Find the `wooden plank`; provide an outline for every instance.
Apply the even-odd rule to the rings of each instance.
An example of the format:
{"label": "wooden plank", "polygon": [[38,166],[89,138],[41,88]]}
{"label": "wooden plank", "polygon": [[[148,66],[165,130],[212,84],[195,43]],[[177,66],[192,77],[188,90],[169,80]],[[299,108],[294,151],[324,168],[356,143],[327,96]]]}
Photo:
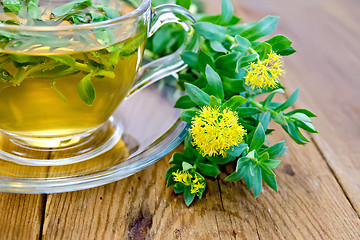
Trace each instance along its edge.
{"label": "wooden plank", "polygon": [[42,217],[44,202],[44,195],[28,195],[22,194],[0,193],[0,239],[17,239],[38,240],[39,238],[40,230],[42,222]]}
{"label": "wooden plank", "polygon": [[[246,21],[256,20],[269,14],[281,16],[278,29],[275,34],[285,34],[293,40],[298,53],[284,60],[288,71],[285,83],[289,93],[293,91],[299,86],[301,90],[297,107],[309,107],[319,116],[314,122],[320,133],[314,136],[314,141],[324,156],[329,166],[337,178],[356,211],[360,214],[360,165],[358,160],[360,156],[360,95],[357,91],[360,87],[359,75],[360,57],[360,49],[357,42],[360,37],[360,17],[358,13],[360,9],[360,1],[338,0],[318,1],[310,0],[298,1],[276,0],[259,0],[255,1],[247,0],[237,1],[233,0],[237,14],[244,17]],[[211,10],[215,12],[220,4],[220,0],[215,0]]]}
{"label": "wooden plank", "polygon": [[[314,145],[299,146],[287,138],[290,151],[283,158],[283,163],[276,172],[278,178],[280,190],[278,194],[266,187],[256,201],[243,183],[233,183],[225,182],[223,173],[219,181],[215,179],[208,181],[208,188],[204,199],[198,201],[189,208],[183,203],[182,196],[176,196],[171,189],[165,189],[165,172],[168,166],[169,156],[143,171],[129,178],[97,188],[82,191],[49,195],[46,210],[43,234],[44,239],[145,239],[259,239],[303,239],[307,238],[318,239],[360,239],[360,221],[345,196],[339,185]],[[275,142],[284,138],[285,134],[278,128],[278,133],[271,137],[270,141]]]}

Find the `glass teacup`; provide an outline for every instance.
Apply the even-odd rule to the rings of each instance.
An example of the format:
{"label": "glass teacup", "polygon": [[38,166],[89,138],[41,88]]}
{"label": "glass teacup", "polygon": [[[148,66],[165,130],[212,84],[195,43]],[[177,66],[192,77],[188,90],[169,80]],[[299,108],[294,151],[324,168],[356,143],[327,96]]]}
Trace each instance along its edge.
{"label": "glass teacup", "polygon": [[[180,22],[186,31],[191,31],[189,25],[180,19],[194,22],[192,15],[184,9],[174,5],[165,5],[152,9],[149,0],[112,0],[109,7],[123,12],[120,16],[113,19],[85,24],[48,26],[35,21],[27,25],[14,21],[10,10],[2,14],[0,28],[0,138],[2,145],[0,149],[0,159],[26,165],[63,165],[83,161],[100,155],[113,148],[120,139],[122,131],[120,123],[114,123],[111,117],[117,107],[126,96],[159,79],[186,67],[179,57],[179,51],[185,50],[185,45],[173,54],[144,66],[140,67],[147,37],[151,35],[162,25],[169,22]],[[49,150],[59,152],[50,160],[42,153]],[[63,3],[77,2],[81,8],[81,1],[59,1]],[[50,6],[57,8],[57,1]],[[191,48],[192,44],[188,42],[187,48]],[[103,8],[98,11],[110,11]],[[48,10],[43,9],[43,14]],[[4,21],[5,17],[10,18]]]}

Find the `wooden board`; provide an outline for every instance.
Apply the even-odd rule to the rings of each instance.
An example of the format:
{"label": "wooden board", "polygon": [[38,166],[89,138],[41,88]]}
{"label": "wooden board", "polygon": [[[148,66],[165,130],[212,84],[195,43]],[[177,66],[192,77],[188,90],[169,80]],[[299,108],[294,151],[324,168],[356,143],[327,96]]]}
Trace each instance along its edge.
{"label": "wooden board", "polygon": [[[319,117],[314,122],[320,133],[314,136],[314,141],[341,185],[357,212],[360,213],[360,124],[360,80],[359,75],[360,57],[360,48],[356,47],[360,36],[360,1],[342,0],[330,0],[326,1],[312,0],[297,1],[293,0],[255,0],[233,0],[237,14],[244,17],[247,22],[257,20],[267,15],[275,15],[280,16],[279,26],[275,34],[283,34],[289,36],[294,42],[294,46],[299,52],[290,57],[284,59],[288,72],[284,84],[290,93],[300,86],[300,93],[299,102],[296,104],[297,108],[307,107],[314,111]],[[220,0],[214,1],[211,11],[218,11],[215,6],[220,6]]]}

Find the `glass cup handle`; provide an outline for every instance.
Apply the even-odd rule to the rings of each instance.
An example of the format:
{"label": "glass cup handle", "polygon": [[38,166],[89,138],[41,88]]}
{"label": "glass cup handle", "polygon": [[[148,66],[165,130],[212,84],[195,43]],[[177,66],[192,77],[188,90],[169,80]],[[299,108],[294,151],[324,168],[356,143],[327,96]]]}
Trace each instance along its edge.
{"label": "glass cup handle", "polygon": [[162,78],[166,77],[183,69],[187,66],[181,59],[180,54],[185,51],[191,51],[196,48],[198,43],[196,39],[191,37],[191,33],[194,31],[190,23],[195,23],[196,21],[195,17],[186,9],[173,4],[165,4],[151,9],[151,19],[148,37],[150,37],[163,25],[167,23],[179,23],[184,29],[188,33],[182,46],[178,50],[171,54],[153,61],[143,66],[142,66],[135,79],[135,83],[129,93],[130,95],[138,91]]}

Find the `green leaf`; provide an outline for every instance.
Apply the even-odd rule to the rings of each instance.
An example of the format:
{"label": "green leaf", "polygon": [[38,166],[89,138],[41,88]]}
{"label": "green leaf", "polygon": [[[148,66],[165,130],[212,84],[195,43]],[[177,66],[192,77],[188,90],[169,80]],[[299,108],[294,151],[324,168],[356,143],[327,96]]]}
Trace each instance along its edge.
{"label": "green leaf", "polygon": [[234,77],[235,75],[235,71],[237,64],[237,62],[241,55],[242,54],[238,52],[234,52],[229,54],[228,54],[220,56],[221,57],[216,58],[215,63],[216,69],[220,70],[220,74],[223,75],[230,77]]}
{"label": "green leaf", "polygon": [[253,173],[253,188],[254,196],[256,199],[261,192],[262,186],[262,174],[261,167],[257,164],[253,167],[252,171]]}
{"label": "green leaf", "polygon": [[197,165],[197,167],[202,174],[206,176],[214,177],[221,173],[218,166],[213,164],[209,164],[198,162]]}
{"label": "green leaf", "polygon": [[18,15],[19,11],[21,8],[21,1],[19,0],[3,0],[1,1],[4,6],[12,12],[16,14],[17,15]]}
{"label": "green leaf", "polygon": [[246,53],[248,50],[250,46],[250,42],[249,40],[245,38],[240,36],[241,35],[236,35],[235,38],[236,42],[231,46],[231,49],[238,51],[242,53]]}
{"label": "green leaf", "polygon": [[251,163],[252,163],[252,160],[246,157],[241,157],[243,158],[239,158],[237,162],[236,170],[237,172],[244,168]]}
{"label": "green leaf", "polygon": [[245,90],[243,86],[244,80],[242,79],[236,79],[227,77],[223,75],[222,78],[224,90],[226,95],[232,96],[235,94],[239,94],[240,92],[244,92]]}
{"label": "green leaf", "polygon": [[[301,144],[305,144],[309,141],[307,139],[303,137],[298,128],[293,122],[289,121],[288,122],[288,127],[282,126],[284,129],[296,143]],[[298,134],[300,133],[301,135]]]}
{"label": "green leaf", "polygon": [[189,9],[191,4],[191,0],[176,0],[176,4],[181,6],[187,9]]}
{"label": "green leaf", "polygon": [[53,18],[57,18],[61,16],[63,16],[67,14],[77,5],[77,1],[73,1],[62,5],[52,10],[52,12]]}
{"label": "green leaf", "polygon": [[169,164],[182,164],[182,162],[187,162],[189,158],[188,156],[184,154],[179,152],[175,152],[172,156],[169,162]]}
{"label": "green leaf", "polygon": [[290,47],[284,50],[280,51],[277,52],[278,55],[284,56],[288,56],[296,52],[296,50],[292,47],[290,45]]}
{"label": "green leaf", "polygon": [[258,157],[258,162],[260,163],[265,161],[269,159],[269,154],[266,152],[265,152]]}
{"label": "green leaf", "polygon": [[266,42],[272,46],[272,50],[277,53],[277,52],[282,51],[290,47],[292,43],[286,36],[282,35],[277,35],[268,40]]}
{"label": "green leaf", "polygon": [[105,6],[101,6],[100,9],[102,9],[108,18],[109,17],[111,19],[113,19],[121,16],[117,11],[111,8]]}
{"label": "green leaf", "polygon": [[232,19],[234,10],[232,5],[231,0],[222,0],[222,10],[221,14],[220,23],[221,25],[225,25],[229,23]]}
{"label": "green leaf", "polygon": [[197,62],[198,58],[197,54],[193,52],[184,52],[180,55],[182,59],[182,60],[188,65],[191,67],[195,68],[197,66]]}
{"label": "green leaf", "polygon": [[280,93],[284,94],[285,93],[283,89],[279,88],[280,89],[277,89],[271,92],[266,98],[263,103],[263,106],[267,108],[269,107],[271,102],[273,98],[276,93]]}
{"label": "green leaf", "polygon": [[282,141],[277,143],[268,148],[266,151],[269,155],[270,160],[271,159],[274,159],[276,155],[282,151],[285,146],[286,141],[284,140]]}
{"label": "green leaf", "polygon": [[234,111],[238,111],[236,110],[243,104],[247,102],[247,99],[239,95],[234,95],[221,106],[220,111],[224,110],[224,109],[228,108]]}
{"label": "green leaf", "polygon": [[245,174],[247,170],[246,168],[242,168],[238,171],[235,171],[224,179],[227,181],[229,181],[233,182],[241,180],[245,175]]}
{"label": "green leaf", "polygon": [[182,183],[175,183],[174,187],[172,188],[174,188],[174,192],[177,194],[183,193],[185,191],[185,187],[187,187]]}
{"label": "green leaf", "polygon": [[169,178],[172,178],[173,175],[172,174],[173,172],[177,172],[176,171],[181,169],[181,165],[177,164],[175,165],[170,167],[167,171],[165,177],[168,181]]}
{"label": "green leaf", "polygon": [[282,112],[279,112],[276,116],[274,120],[275,122],[279,124],[284,126],[288,126],[288,123],[285,117]]}
{"label": "green leaf", "polygon": [[196,32],[197,32],[201,35],[206,39],[210,40],[214,40],[219,42],[221,43],[225,41],[225,38],[226,30],[224,27],[207,22],[200,22],[193,25],[193,26]]}
{"label": "green leaf", "polygon": [[269,169],[275,169],[280,165],[281,161],[279,160],[266,159],[266,160],[261,161],[261,163],[259,163]]}
{"label": "green leaf", "polygon": [[256,24],[256,22],[252,22],[250,23],[245,23],[232,26],[227,27],[227,34],[232,35],[230,36],[234,36],[237,35],[246,30],[250,28]]}
{"label": "green leaf", "polygon": [[312,124],[313,123],[298,121],[297,120],[296,125],[299,127],[311,133],[318,133],[318,132]]}
{"label": "green leaf", "polygon": [[277,192],[278,191],[277,187],[277,183],[275,178],[274,176],[270,176],[265,173],[265,171],[262,171],[262,177],[265,183],[269,186],[274,190]]}
{"label": "green leaf", "polygon": [[210,40],[210,46],[214,51],[218,52],[227,53],[229,52],[220,42],[212,40],[211,42]]}
{"label": "green leaf", "polygon": [[182,165],[183,170],[188,170],[194,168],[193,165],[189,164],[191,163],[183,162]]}
{"label": "green leaf", "polygon": [[198,114],[198,110],[190,109],[188,110],[183,110],[180,115],[180,119],[185,122],[191,123],[192,119]]}
{"label": "green leaf", "polygon": [[236,172],[235,170],[232,174],[225,178],[226,181],[232,181],[232,182],[241,180],[245,175],[248,170],[247,166],[251,163],[251,160],[244,157],[242,158],[240,158],[237,163]]}
{"label": "green leaf", "polygon": [[289,112],[284,115],[289,116],[290,116],[296,113],[302,113],[308,116],[309,117],[318,117],[315,114],[310,111],[306,109],[296,109],[294,110]]}
{"label": "green leaf", "polygon": [[236,110],[237,114],[238,112],[238,117],[241,118],[246,118],[252,116],[261,112],[259,109],[250,107],[238,107]]}
{"label": "green leaf", "polygon": [[254,175],[253,177],[252,168],[253,164],[251,161],[246,167],[245,165],[245,170],[244,179],[247,186],[249,190],[252,190],[253,188],[253,181]]}
{"label": "green leaf", "polygon": [[231,156],[237,157],[239,156],[243,153],[248,146],[247,144],[243,143],[240,144],[236,146],[230,147],[230,149],[226,152]]}
{"label": "green leaf", "polygon": [[186,186],[184,193],[184,200],[186,205],[188,206],[194,201],[195,195],[196,194],[191,193],[191,189],[190,186]]}
{"label": "green leaf", "polygon": [[290,117],[299,121],[311,123],[312,122],[310,118],[305,114],[301,113],[295,113],[292,115],[290,115]]}
{"label": "green leaf", "polygon": [[237,69],[245,67],[249,65],[250,63],[255,61],[256,59],[257,61],[257,54],[249,54],[245,56],[240,58],[241,59],[238,59],[237,65]]}
{"label": "green leaf", "polygon": [[215,65],[213,60],[207,53],[202,50],[200,50],[198,54],[197,61],[197,65],[200,71],[204,73],[205,73],[206,66],[209,65],[214,69],[215,69]]}
{"label": "green leaf", "polygon": [[254,135],[251,141],[250,147],[249,151],[255,150],[259,150],[262,145],[264,144],[265,140],[265,132],[261,124],[262,123],[259,123],[254,133]]}
{"label": "green leaf", "polygon": [[269,125],[271,119],[271,115],[270,111],[266,112],[265,112],[261,114],[260,115],[260,122],[262,125],[265,131],[268,129],[268,125]]}
{"label": "green leaf", "polygon": [[215,96],[211,95],[210,98],[210,106],[213,108],[219,107],[220,106],[220,102],[219,101]]}
{"label": "green leaf", "polygon": [[185,83],[185,89],[191,100],[195,103],[201,107],[204,106],[209,106],[210,98],[210,96],[202,90],[194,85],[193,85],[189,83]]}
{"label": "green leaf", "polygon": [[196,103],[193,102],[188,95],[184,95],[180,97],[177,101],[174,106],[176,108],[187,109],[192,108],[197,106]]}
{"label": "green leaf", "polygon": [[206,78],[211,90],[211,93],[215,96],[220,99],[224,99],[224,92],[222,82],[220,76],[208,65],[207,64],[205,72]]}
{"label": "green leaf", "polygon": [[92,73],[91,73],[89,74],[88,74],[80,80],[79,84],[78,85],[78,91],[79,95],[83,102],[91,106],[95,98],[95,91],[93,85],[91,81],[92,77]]}
{"label": "green leaf", "polygon": [[251,42],[259,38],[267,35],[273,32],[275,29],[277,25],[279,18],[280,17],[272,16],[266,16],[255,24],[255,25],[244,31],[240,33],[241,36],[246,38]]}
{"label": "green leaf", "polygon": [[259,55],[260,60],[263,60],[268,58],[268,53],[269,55],[272,49],[271,45],[267,43],[263,42],[259,44],[254,48],[254,49]]}
{"label": "green leaf", "polygon": [[282,104],[273,110],[278,111],[276,112],[282,111],[288,108],[293,105],[296,101],[298,97],[299,93],[299,88],[297,88],[291,96]]}
{"label": "green leaf", "polygon": [[210,162],[214,164],[221,165],[234,161],[236,158],[236,157],[229,155],[225,157],[225,158],[220,155],[220,156],[211,157],[207,157],[207,158]]}

